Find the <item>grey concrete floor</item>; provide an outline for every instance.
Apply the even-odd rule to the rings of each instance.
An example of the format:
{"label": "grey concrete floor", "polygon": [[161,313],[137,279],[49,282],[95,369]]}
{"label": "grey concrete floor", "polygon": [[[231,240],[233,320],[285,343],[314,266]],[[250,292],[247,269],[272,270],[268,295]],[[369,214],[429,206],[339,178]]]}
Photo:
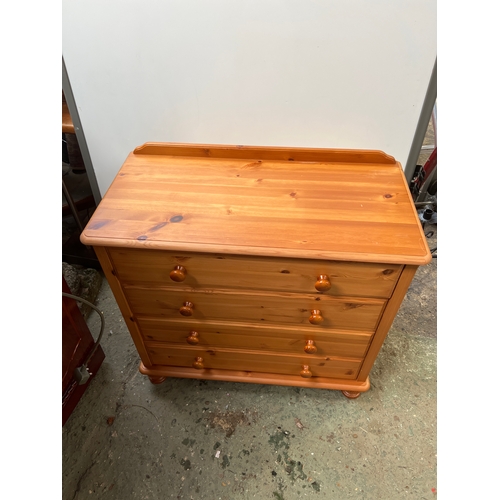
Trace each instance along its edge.
{"label": "grey concrete floor", "polygon": [[[62,431],[63,500],[93,499],[245,499],[249,498],[287,500],[302,498],[368,499],[435,498],[437,485],[436,430],[436,294],[437,259],[419,269],[371,373],[372,389],[355,400],[348,400],[338,391],[179,379],[168,379],[157,387],[138,372],[139,358],[107,282],[103,280],[96,302],[97,307],[103,311],[106,323],[102,344],[107,358]],[[94,311],[87,320],[91,331],[97,336],[100,326],[99,317]]]}

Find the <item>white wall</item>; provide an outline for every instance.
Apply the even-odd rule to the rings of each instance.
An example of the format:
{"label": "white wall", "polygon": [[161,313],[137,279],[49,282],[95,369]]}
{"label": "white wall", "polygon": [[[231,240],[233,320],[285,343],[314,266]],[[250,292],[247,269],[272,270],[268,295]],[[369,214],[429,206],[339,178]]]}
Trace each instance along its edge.
{"label": "white wall", "polygon": [[100,190],[104,194],[127,155],[136,146],[149,141],[380,149],[393,156],[404,165],[408,156],[436,56],[436,0],[197,0],[88,0],[84,1],[63,0],[63,56]]}

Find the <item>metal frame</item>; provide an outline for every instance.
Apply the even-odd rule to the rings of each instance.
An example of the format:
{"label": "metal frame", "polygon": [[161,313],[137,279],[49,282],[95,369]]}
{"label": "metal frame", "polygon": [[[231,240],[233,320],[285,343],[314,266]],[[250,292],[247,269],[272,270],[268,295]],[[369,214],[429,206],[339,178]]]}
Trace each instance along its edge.
{"label": "metal frame", "polygon": [[[418,202],[424,201],[427,197],[427,190],[429,186],[435,179],[437,175],[437,166],[425,181],[421,188],[420,193],[415,201]],[[431,148],[433,149],[437,148],[437,104],[433,106],[432,117],[431,115],[434,132],[435,140],[435,144]]]}
{"label": "metal frame", "polygon": [[[409,155],[404,168],[405,176],[409,185],[411,182],[422,146],[431,116],[436,105],[437,95],[437,59],[434,64],[426,94],[412,144],[410,150]],[[437,132],[436,134],[436,144],[437,142]]]}
{"label": "metal frame", "polygon": [[94,169],[92,163],[89,151],[81,124],[75,100],[72,91],[64,60],[64,57],[62,60],[62,88],[68,107],[75,130],[75,133],[82,156],[91,189],[96,205],[98,205],[102,198],[98,185]]}

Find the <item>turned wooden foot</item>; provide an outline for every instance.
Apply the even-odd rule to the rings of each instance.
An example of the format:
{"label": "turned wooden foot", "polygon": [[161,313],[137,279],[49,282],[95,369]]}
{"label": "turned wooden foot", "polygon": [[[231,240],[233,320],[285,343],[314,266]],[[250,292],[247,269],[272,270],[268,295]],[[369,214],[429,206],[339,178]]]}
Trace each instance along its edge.
{"label": "turned wooden foot", "polygon": [[161,376],[148,376],[151,383],[154,384],[160,384],[165,381],[167,377]]}
{"label": "turned wooden foot", "polygon": [[346,397],[350,399],[355,399],[359,397],[360,396],[360,392],[356,392],[348,391],[343,390],[342,392],[344,395]]}

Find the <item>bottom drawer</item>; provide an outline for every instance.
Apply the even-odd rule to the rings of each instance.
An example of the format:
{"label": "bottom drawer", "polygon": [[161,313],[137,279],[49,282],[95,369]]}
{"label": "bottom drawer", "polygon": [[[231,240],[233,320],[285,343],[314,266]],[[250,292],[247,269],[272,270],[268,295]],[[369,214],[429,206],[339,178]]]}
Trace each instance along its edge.
{"label": "bottom drawer", "polygon": [[194,347],[168,347],[160,343],[149,343],[147,348],[151,361],[154,365],[193,367],[201,370],[208,369],[222,369],[294,375],[300,375],[306,378],[317,376],[351,380],[356,379],[362,360],[358,359],[327,356],[307,355],[302,356],[251,351],[245,351],[229,349],[205,349]]}

